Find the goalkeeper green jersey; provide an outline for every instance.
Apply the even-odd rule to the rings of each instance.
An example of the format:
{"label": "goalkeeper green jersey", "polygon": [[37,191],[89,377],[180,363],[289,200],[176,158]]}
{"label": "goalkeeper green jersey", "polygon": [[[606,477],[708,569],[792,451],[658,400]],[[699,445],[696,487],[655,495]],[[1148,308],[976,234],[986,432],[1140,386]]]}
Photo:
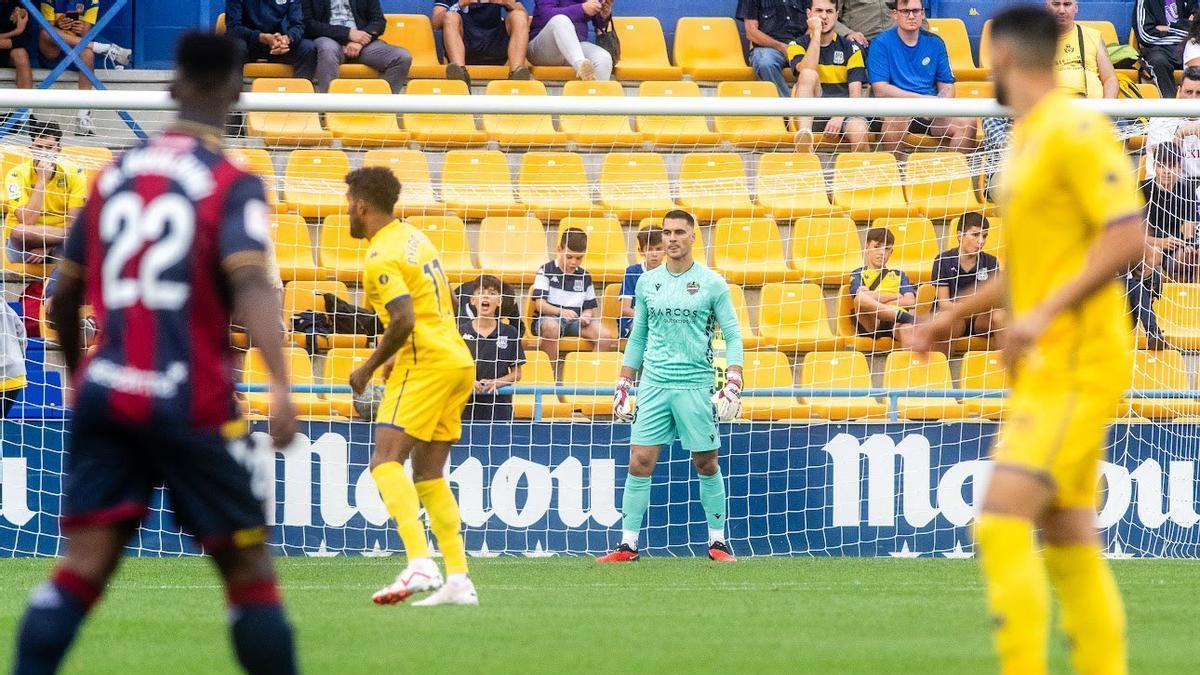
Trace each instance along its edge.
{"label": "goalkeeper green jersey", "polygon": [[670,272],[666,263],[644,274],[638,280],[635,291],[635,315],[623,362],[625,366],[641,371],[641,383],[669,389],[711,388],[714,384],[712,343],[716,326],[720,326],[726,345],[727,366],[742,366],[743,352],[740,329],[727,285],[723,278],[697,261],[686,271],[677,275]]}

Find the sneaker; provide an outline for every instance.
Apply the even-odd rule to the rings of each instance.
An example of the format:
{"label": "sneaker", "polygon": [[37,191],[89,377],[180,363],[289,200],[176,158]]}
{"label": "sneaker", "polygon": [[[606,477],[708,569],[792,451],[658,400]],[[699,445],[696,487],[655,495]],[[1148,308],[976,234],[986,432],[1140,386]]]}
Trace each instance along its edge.
{"label": "sneaker", "polygon": [[77,115],[75,129],[75,135],[82,136],[91,136],[95,135],[95,125],[88,110],[80,110]]}
{"label": "sneaker", "polygon": [[612,552],[596,559],[598,563],[612,563],[637,562],[640,558],[639,551],[624,543],[622,543]]}
{"label": "sneaker", "polygon": [[106,56],[106,58],[123,67],[128,66],[131,60],[132,50],[128,48],[118,46],[114,44],[109,46]]}
{"label": "sneaker", "polygon": [[509,80],[533,80],[532,75],[528,67],[522,65],[510,71],[509,76]]}
{"label": "sneaker", "polygon": [[433,591],[443,586],[443,579],[436,564],[430,558],[422,558],[411,561],[392,583],[373,594],[372,599],[375,604],[385,605],[393,605],[403,601],[417,593]]}
{"label": "sneaker", "polygon": [[812,152],[814,143],[814,135],[811,130],[803,129],[796,132],[794,138],[795,152],[802,154],[807,154]]}
{"label": "sneaker", "polygon": [[593,62],[588,59],[583,59],[576,67],[576,73],[579,80],[586,81],[594,81],[596,78],[595,66]]}
{"label": "sneaker", "polygon": [[445,78],[449,80],[461,80],[471,87],[471,80],[469,72],[465,66],[451,63],[447,66]]}
{"label": "sneaker", "polygon": [[732,553],[726,542],[720,541],[715,541],[709,544],[708,553],[709,558],[715,562],[728,563],[736,562],[736,558]]}
{"label": "sneaker", "polygon": [[442,605],[453,605],[476,606],[479,602],[476,590],[469,577],[464,576],[460,578],[453,578],[430,596],[418,602],[413,603],[413,606],[424,607]]}

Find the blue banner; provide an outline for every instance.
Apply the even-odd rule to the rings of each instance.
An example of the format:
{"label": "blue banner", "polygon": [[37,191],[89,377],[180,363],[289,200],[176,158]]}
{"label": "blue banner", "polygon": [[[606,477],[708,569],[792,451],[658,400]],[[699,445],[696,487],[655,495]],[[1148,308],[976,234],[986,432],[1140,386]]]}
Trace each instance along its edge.
{"label": "blue banner", "polygon": [[[997,425],[985,421],[935,424],[736,424],[724,426],[721,462],[729,493],[728,524],[731,545],[739,555],[971,556],[969,525],[977,512],[979,489],[991,472],[985,457]],[[518,423],[509,425],[470,425],[450,458],[450,477],[460,500],[468,550],[477,555],[603,552],[618,542],[620,491],[628,458],[629,426],[620,424]],[[261,453],[260,476],[271,489],[268,512],[278,550],[285,555],[382,555],[402,549],[367,468],[372,446],[372,426],[354,422],[310,422],[302,425],[302,435],[284,454]],[[1099,520],[1114,556],[1200,557],[1200,480],[1200,425],[1115,424],[1103,473]],[[0,448],[0,556],[55,555],[62,550],[57,518],[60,511],[65,437],[62,421],[3,423]],[[707,529],[689,456],[677,446],[664,453],[656,474],[642,545],[649,554],[694,555],[703,553]],[[173,524],[169,505],[161,492],[130,550],[141,555],[180,555],[199,551]]]}

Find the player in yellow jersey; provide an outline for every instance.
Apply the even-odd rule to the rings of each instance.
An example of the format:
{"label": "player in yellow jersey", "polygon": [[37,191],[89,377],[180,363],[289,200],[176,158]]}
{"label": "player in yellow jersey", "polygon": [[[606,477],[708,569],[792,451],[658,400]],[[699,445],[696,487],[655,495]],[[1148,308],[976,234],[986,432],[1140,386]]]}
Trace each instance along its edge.
{"label": "player in yellow jersey", "polygon": [[991,19],[991,56],[997,99],[1011,107],[1016,120],[998,201],[1006,226],[1007,266],[1002,275],[914,332],[914,347],[927,351],[965,319],[998,306],[1006,308],[1014,321],[1001,335],[1012,384],[1009,412],[993,450],[994,468],[975,533],[1002,672],[1008,675],[1039,675],[1047,672],[1051,583],[1057,594],[1076,672],[1087,675],[1115,675],[1127,672],[1124,610],[1116,583],[1103,556],[1096,520],[1099,469],[1108,427],[1131,381],[1133,338],[1117,276],[1145,254],[1143,208],[1131,167],[1107,117],[1079,107],[1057,89],[1053,67],[1058,33],[1052,16],[1042,7],[1017,6]]}
{"label": "player in yellow jersey", "polygon": [[[419,592],[435,591],[416,606],[447,604],[478,605],[476,590],[469,579],[458,505],[443,472],[452,445],[461,437],[461,417],[474,385],[474,361],[455,324],[455,301],[433,245],[424,233],[392,216],[400,190],[399,182],[387,167],[368,167],[350,172],[345,178],[352,237],[370,239],[363,282],[367,302],[387,326],[370,358],[349,377],[353,391],[361,394],[379,368],[384,367],[387,387],[376,416],[375,449],[369,466],[388,511],[395,520],[409,560],[395,581],[374,594],[376,604],[396,604]],[[430,526],[445,560],[447,577],[445,581],[430,556],[425,531],[419,519],[420,504],[425,506]],[[410,479],[402,464],[411,457],[413,474]]]}

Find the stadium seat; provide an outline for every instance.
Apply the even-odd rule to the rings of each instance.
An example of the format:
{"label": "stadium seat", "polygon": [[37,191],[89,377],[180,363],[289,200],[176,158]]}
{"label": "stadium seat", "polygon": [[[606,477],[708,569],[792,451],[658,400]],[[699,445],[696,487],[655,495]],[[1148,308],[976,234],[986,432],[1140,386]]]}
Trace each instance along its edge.
{"label": "stadium seat", "polygon": [[600,206],[624,221],[637,221],[647,217],[660,217],[677,206],[671,196],[666,164],[663,156],[656,153],[622,153],[609,153],[602,161],[598,187]]}
{"label": "stadium seat", "polygon": [[[783,353],[771,350],[745,352],[743,374],[745,389],[791,388],[796,386],[791,363]],[[795,397],[787,396],[743,396],[742,402],[741,418],[752,421],[765,420],[776,421],[797,419],[807,417],[806,410]]]}
{"label": "stadium seat", "polygon": [[502,152],[495,150],[453,150],[446,153],[442,169],[442,196],[447,210],[463,218],[476,218],[524,211],[517,204],[514,197],[508,161]]}
{"label": "stadium seat", "polygon": [[62,145],[59,157],[73,162],[83,170],[87,179],[87,183],[89,192],[100,170],[113,161],[114,154],[108,147]]}
{"label": "stadium seat", "polygon": [[[442,147],[458,147],[486,144],[489,134],[478,129],[473,115],[464,113],[403,113],[403,126],[414,139],[423,145]],[[420,80],[414,79],[409,82],[406,88],[406,94],[415,95],[470,95],[470,90],[466,83],[460,80]]]}
{"label": "stadium seat", "polygon": [[1159,326],[1167,342],[1177,349],[1186,350],[1200,350],[1200,284],[1163,283],[1162,293],[1154,302],[1154,310],[1158,318]]}
{"label": "stadium seat", "polygon": [[739,155],[732,153],[693,153],[685,154],[680,164],[678,184],[680,206],[694,215],[698,220],[706,222],[728,217],[751,217],[761,215],[763,211],[751,201],[742,160]]}
{"label": "stadium seat", "polygon": [[[883,386],[888,389],[945,390],[954,389],[946,356],[938,352],[919,354],[905,350],[898,350],[890,353],[886,359],[883,378]],[[925,397],[901,397],[896,400],[897,412],[902,419],[919,420],[959,419],[968,415],[964,405],[953,398]]]}
{"label": "stadium seat", "polygon": [[665,80],[680,80],[683,74],[682,68],[670,64],[662,25],[656,17],[613,17],[613,26],[621,45],[621,58],[615,63],[614,78],[618,81]]}
{"label": "stadium seat", "polygon": [[[591,352],[577,351],[565,354],[562,378],[564,387],[575,388],[589,388],[598,387],[609,391],[620,375],[622,360],[622,354],[614,352]],[[589,416],[612,416],[612,395],[610,391],[599,395],[568,393],[563,398],[576,411]]]}
{"label": "stadium seat", "polygon": [[910,154],[905,165],[905,188],[910,211],[933,220],[944,220],[967,212],[983,210],[984,206],[979,200],[972,184],[972,173],[963,154],[956,152],[915,152]]}
{"label": "stadium seat", "polygon": [[[329,131],[342,142],[343,148],[366,147],[376,147],[401,144],[409,140],[411,134],[399,128],[396,113],[337,113],[326,113],[326,125]],[[383,79],[335,79],[330,85],[329,92],[333,94],[364,94],[391,95],[391,89]]]}
{"label": "stadium seat", "polygon": [[[246,63],[243,67],[243,78],[290,78],[293,74],[293,68],[289,65],[262,61]],[[217,34],[223,35],[226,31],[226,16],[223,12],[218,15],[215,23],[214,30]]]}
{"label": "stadium seat", "polygon": [[620,293],[622,283],[610,283],[603,286],[599,301],[600,305],[599,315],[602,323],[616,336],[620,335],[621,302]]}
{"label": "stadium seat", "polygon": [[[721,136],[710,130],[706,117],[695,115],[637,115],[635,119],[635,127],[646,140],[662,147],[705,145],[718,145],[721,141]],[[639,86],[638,97],[697,97],[701,95],[698,84],[691,81],[646,81]]]}
{"label": "stadium seat", "polygon": [[859,335],[854,314],[854,303],[849,291],[849,284],[839,287],[836,302],[835,332],[841,341],[844,348],[866,353],[874,353],[890,351],[895,345],[895,341],[890,337],[873,338]]}
{"label": "stadium seat", "polygon": [[[261,138],[264,145],[286,147],[326,145],[332,140],[332,134],[321,127],[320,118],[316,112],[267,111],[267,112],[247,112],[247,129],[250,136]],[[257,93],[315,93],[311,81],[298,78],[269,78],[263,77],[253,81],[251,91]]]}
{"label": "stadium seat", "polygon": [[[380,40],[389,44],[400,46],[408,50],[412,57],[412,63],[408,77],[413,80],[432,78],[444,78],[446,68],[439,61],[430,18],[423,14],[385,14],[386,26],[384,33],[379,36]],[[415,93],[409,89],[406,93]]]}
{"label": "stadium seat", "polygon": [[757,204],[777,219],[784,219],[827,216],[835,214],[836,210],[830,203],[825,182],[825,174],[819,158],[814,154],[786,153],[766,153],[759,157],[755,187]]}
{"label": "stadium seat", "polygon": [[273,161],[269,152],[261,148],[234,147],[224,149],[226,156],[236,165],[248,172],[259,176],[263,182],[268,204],[274,207],[278,202],[278,190],[279,186]]}
{"label": "stadium seat", "polygon": [[362,166],[383,166],[389,168],[400,182],[401,190],[395,209],[395,214],[402,217],[417,215],[427,215],[440,214],[445,208],[436,198],[430,173],[424,153],[418,150],[406,149],[378,149],[369,151],[364,156]]}
{"label": "stadium seat", "polygon": [[581,217],[572,216],[562,218],[559,222],[555,238],[555,245],[560,240],[562,232],[568,228],[579,228],[588,234],[588,249],[582,265],[592,276],[596,283],[620,282],[629,263],[629,255],[624,233],[619,221],[613,217]]}
{"label": "stadium seat", "polygon": [[[360,348],[334,348],[325,353],[323,378],[326,385],[346,385],[352,372],[362,365],[370,356],[374,349]],[[351,418],[359,417],[354,408],[353,395],[349,393],[326,394],[331,410],[336,414]],[[383,369],[378,369],[375,374],[372,381],[374,385],[384,385],[382,376]]]}
{"label": "stadium seat", "polygon": [[[794,134],[788,130],[783,118],[779,116],[715,116],[713,122],[713,128],[725,140],[736,146],[760,149],[777,147],[783,145],[792,146]],[[717,88],[717,96],[737,98],[778,98],[778,91],[772,83],[764,81],[748,81],[746,82],[721,82]]]}
{"label": "stadium seat", "polygon": [[1107,46],[1121,43],[1114,25],[1112,22],[1105,20],[1076,20],[1077,24],[1095,29],[1100,32],[1103,43]]}
{"label": "stadium seat", "polygon": [[[324,294],[332,294],[346,302],[353,301],[345,283],[340,281],[293,281],[284,286],[283,309],[283,316],[286,328],[291,331],[295,314],[306,311],[326,313]],[[299,332],[289,332],[291,342],[299,347],[310,347],[314,350],[324,351],[331,348],[366,347],[369,337],[365,335],[338,333],[315,336],[310,346],[308,335]]]}
{"label": "stadium seat", "polygon": [[[1132,388],[1136,390],[1169,390],[1182,391],[1191,389],[1188,371],[1181,354],[1174,350],[1148,351],[1139,349],[1135,354],[1135,361]],[[1157,420],[1196,416],[1200,416],[1200,400],[1193,398],[1131,398],[1129,404],[1133,413],[1141,417]]]}
{"label": "stadium seat", "polygon": [[[989,225],[987,238],[984,243],[982,250],[996,256],[1003,265],[1006,255],[1005,245],[1004,220],[998,216],[988,216]],[[959,219],[956,217],[949,221],[946,229],[949,240],[948,248],[953,248],[959,246],[959,236],[957,230]]]}
{"label": "stadium seat", "polygon": [[[526,351],[540,351],[540,340],[538,336],[533,334],[532,325],[535,320],[541,320],[536,311],[536,302],[532,295],[532,288],[530,292],[525,295],[521,305],[522,309],[522,319],[525,330],[523,338],[523,344]],[[594,342],[581,337],[560,337],[558,345],[561,359],[567,352],[594,351],[596,346]]]}
{"label": "stadium seat", "polygon": [[[311,362],[308,353],[299,347],[284,347],[284,353],[290,376],[290,380],[293,385],[315,385]],[[292,393],[291,397],[298,414],[302,416],[317,417],[332,417],[331,403],[312,393]],[[242,381],[247,384],[269,384],[268,371],[260,353],[257,348],[252,348],[244,354],[242,372]],[[270,394],[265,392],[245,393],[246,400],[251,413],[258,415],[270,415]]]}
{"label": "stadium seat", "polygon": [[833,204],[846,211],[855,221],[866,221],[889,216],[895,217],[907,215],[908,207],[903,191],[899,168],[893,155],[886,153],[844,153],[837,156],[832,181]]}
{"label": "stadium seat", "polygon": [[804,280],[824,285],[840,285],[849,281],[850,272],[863,265],[863,254],[862,243],[854,222],[846,217],[835,218],[799,218],[794,221],[791,239],[791,265]]}
{"label": "stadium seat", "polygon": [[982,81],[988,78],[989,69],[977,67],[973,58],[970,41],[963,20],[958,18],[928,18],[928,25],[929,30],[943,39],[949,56],[951,67],[956,81]]}
{"label": "stadium seat", "polygon": [[838,349],[841,342],[833,332],[829,322],[824,297],[819,285],[808,283],[768,283],[761,288],[759,315],[759,333],[762,345],[789,352],[804,351],[825,351]]}
{"label": "stadium seat", "polygon": [[[0,181],[6,178],[9,171],[29,158],[29,152],[27,148],[14,145],[0,145],[0,177]],[[3,212],[4,204],[0,202],[0,212]],[[5,195],[0,195],[4,197],[7,199]]]}
{"label": "stadium seat", "polygon": [[506,283],[517,283],[528,284],[532,282],[538,269],[551,258],[546,248],[546,232],[540,220],[530,217],[486,217],[480,223],[478,250],[479,266],[482,271],[496,276]]}
{"label": "stadium seat", "polygon": [[[694,230],[695,237],[693,242],[692,251],[694,259],[707,265],[709,260],[707,249],[705,242],[704,228],[697,226]],[[639,232],[652,226],[657,227],[661,227],[662,223],[662,219],[658,217],[645,217],[639,222],[637,229]],[[640,255],[637,260],[640,262]]]}
{"label": "stadium seat", "polygon": [[956,82],[956,88],[955,92],[956,98],[977,99],[991,99],[995,97],[994,91],[994,84],[990,81],[980,81],[978,82]]}
{"label": "stadium seat", "polygon": [[314,281],[326,278],[326,272],[317,267],[314,261],[312,241],[308,225],[303,218],[295,214],[274,214],[274,247],[277,264],[283,281]]}
{"label": "stadium seat", "polygon": [[297,149],[289,154],[284,176],[283,201],[287,209],[307,218],[320,217],[347,210],[345,194],[346,188],[344,177],[350,170],[349,160],[342,150],[327,150]]}
{"label": "stadium seat", "polygon": [[[800,387],[807,389],[872,389],[870,366],[865,355],[856,351],[834,351],[830,352],[813,352],[805,355],[800,367]],[[802,397],[801,399],[811,416],[837,421],[884,416],[887,412],[887,405],[872,397],[860,396],[853,397],[843,396],[839,397]]]}
{"label": "stadium seat", "polygon": [[[540,414],[540,420],[569,419],[573,417],[573,405],[561,400],[560,396],[553,394],[541,395],[540,408],[536,402],[536,396],[531,394],[518,394],[513,397],[514,417],[522,419],[538,419]],[[519,385],[557,387],[553,365],[545,353],[537,350],[526,350],[526,363],[521,366],[521,377]]]}
{"label": "stadium seat", "polygon": [[880,218],[871,223],[872,227],[885,227],[895,235],[895,249],[886,267],[904,271],[915,285],[932,279],[932,263],[941,251],[932,222],[926,218]]}
{"label": "stadium seat", "polygon": [[[600,146],[607,147],[640,146],[643,142],[642,134],[631,129],[629,117],[622,115],[559,115],[559,127],[567,139],[579,146]],[[579,97],[624,97],[624,89],[620,82],[614,80],[606,81],[576,81],[566,82],[561,95]]]}
{"label": "stadium seat", "polygon": [[351,238],[349,230],[349,217],[343,214],[325,216],[319,237],[319,258],[321,266],[330,272],[335,279],[350,283],[359,283],[365,266],[366,252],[369,244],[366,240]]}
{"label": "stadium seat", "polygon": [[[564,144],[567,140],[565,136],[554,128],[552,116],[548,114],[483,114],[482,119],[482,128],[488,134],[490,139],[506,147],[554,146]],[[495,80],[488,83],[486,93],[490,96],[547,96],[546,86],[538,80]]]}
{"label": "stadium seat", "polygon": [[478,277],[481,272],[473,263],[466,227],[461,219],[456,216],[430,215],[428,216],[410,216],[405,220],[427,235],[439,253],[439,260],[448,280],[453,284],[459,284]]}
{"label": "stadium seat", "polygon": [[[966,389],[1007,389],[1009,385],[1005,366],[1000,351],[968,351],[963,357],[961,363],[961,388]],[[1006,398],[965,397],[962,401],[965,412],[969,415],[994,420],[1002,419],[1006,408]]]}
{"label": "stadium seat", "polygon": [[769,218],[722,218],[716,222],[713,233],[712,246],[713,267],[728,281],[735,284],[758,286],[768,282],[801,281],[801,275],[788,267],[784,252],[783,240],[776,222]]}
{"label": "stadium seat", "polygon": [[758,334],[757,329],[751,321],[744,290],[740,285],[726,282],[739,325],[744,349],[758,349],[761,345],[762,341]]}
{"label": "stadium seat", "polygon": [[674,34],[674,63],[682,68],[684,73],[697,81],[755,80],[754,72],[745,62],[743,43],[735,19],[720,17],[683,17],[677,22]]}
{"label": "stadium seat", "polygon": [[518,196],[522,204],[532,213],[543,220],[555,220],[568,216],[590,216],[595,208],[591,200],[591,191],[582,156],[572,152],[528,152],[523,155],[518,178]]}

